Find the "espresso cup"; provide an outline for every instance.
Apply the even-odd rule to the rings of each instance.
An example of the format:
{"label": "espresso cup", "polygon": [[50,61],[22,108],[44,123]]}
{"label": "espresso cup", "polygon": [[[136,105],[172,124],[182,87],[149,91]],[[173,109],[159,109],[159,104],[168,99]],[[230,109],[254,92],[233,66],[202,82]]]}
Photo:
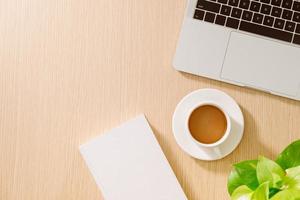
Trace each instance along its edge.
{"label": "espresso cup", "polygon": [[[186,132],[192,141],[197,144],[198,147],[202,149],[209,154],[214,154],[221,155],[221,151],[220,146],[225,143],[231,133],[231,127],[232,123],[230,118],[226,111],[219,105],[215,102],[211,102],[207,101],[208,102],[203,102],[196,105],[192,108],[187,116],[186,121],[186,127],[187,131]],[[225,121],[221,123],[226,123],[226,128],[222,132],[217,134],[222,134],[222,137],[217,138],[215,141],[209,142],[205,142],[198,137],[194,135],[201,134],[203,138],[207,137],[211,137],[211,135],[204,135],[207,134],[216,134],[216,131],[221,131],[219,130],[203,133],[205,132],[199,133],[192,132],[196,130],[191,130],[191,120],[193,120],[192,124],[193,123],[197,123],[197,116],[202,122],[196,125],[198,129],[202,129],[200,125],[208,127],[202,128],[205,129],[213,130],[215,126],[220,126],[220,124],[213,124],[217,121],[211,118],[215,117],[213,113],[209,113],[210,111],[216,113],[215,116],[219,118],[223,115]],[[203,116],[201,116],[201,109],[206,111],[202,111]],[[208,119],[205,118],[205,116],[209,116]],[[195,112],[199,112],[196,115]],[[207,120],[207,124],[206,122],[205,120]]]}

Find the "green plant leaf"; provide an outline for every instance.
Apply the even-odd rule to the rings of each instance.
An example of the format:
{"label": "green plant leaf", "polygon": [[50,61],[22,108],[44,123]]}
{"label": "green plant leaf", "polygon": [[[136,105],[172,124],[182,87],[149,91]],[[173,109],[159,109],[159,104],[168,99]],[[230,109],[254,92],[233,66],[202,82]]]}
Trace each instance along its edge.
{"label": "green plant leaf", "polygon": [[251,189],[244,185],[243,186],[239,186],[233,193],[231,197],[231,200],[251,200],[251,195],[252,197],[253,191]]}
{"label": "green plant leaf", "polygon": [[286,189],[286,188],[291,189],[296,189],[300,190],[300,166],[292,168],[286,170],[287,175],[286,176],[283,181],[283,188]]}
{"label": "green plant leaf", "polygon": [[273,197],[274,195],[281,191],[280,189],[276,188],[270,188],[269,191],[269,198]]}
{"label": "green plant leaf", "polygon": [[260,156],[258,160],[249,160],[238,163],[234,165],[232,170],[228,179],[228,192],[230,193],[232,200],[300,200],[300,140],[298,140],[289,145],[278,157],[275,162],[264,157]]}
{"label": "green plant leaf", "polygon": [[298,166],[296,167],[290,168],[286,170],[286,172],[287,176],[296,178],[296,179],[300,180],[300,166]]}
{"label": "green plant leaf", "polygon": [[256,172],[257,162],[259,161],[255,160],[248,160],[236,164],[232,167],[234,167],[231,172],[228,179],[228,183],[227,185],[229,194],[231,195],[238,187],[244,185],[248,186],[251,190],[255,190],[259,185],[257,178]]}
{"label": "green plant leaf", "polygon": [[300,165],[300,140],[297,140],[291,144],[280,154],[276,160],[277,163],[285,170],[289,168],[295,167]]}
{"label": "green plant leaf", "polygon": [[282,191],[277,193],[277,194],[272,197],[271,200],[300,200],[300,166],[296,167],[294,167],[286,170],[286,175],[283,180],[283,182]]}
{"label": "green plant leaf", "polygon": [[271,200],[300,200],[300,190],[298,189],[286,189],[288,190],[284,190],[280,192],[279,192],[270,199]]}
{"label": "green plant leaf", "polygon": [[259,159],[257,166],[257,174],[258,182],[261,184],[265,182],[269,182],[269,186],[275,188],[280,188],[281,186],[280,182],[281,183],[285,175],[285,173],[283,169],[276,163],[273,161],[266,158],[262,156],[260,156]]}
{"label": "green plant leaf", "polygon": [[269,198],[269,182],[264,182],[266,183],[261,184],[254,192],[251,198],[251,200],[268,200]]}

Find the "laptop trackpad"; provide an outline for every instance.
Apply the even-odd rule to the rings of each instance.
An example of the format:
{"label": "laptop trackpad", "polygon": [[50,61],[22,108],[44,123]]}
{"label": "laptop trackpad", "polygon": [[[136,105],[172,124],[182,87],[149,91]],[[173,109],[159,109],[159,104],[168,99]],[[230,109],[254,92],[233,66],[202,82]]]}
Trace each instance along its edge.
{"label": "laptop trackpad", "polygon": [[230,40],[224,62],[221,77],[230,81],[241,83],[246,86],[255,87],[259,89],[290,96],[296,96],[300,85],[300,64],[299,60],[300,54],[300,48],[293,47],[288,45],[257,37],[235,32],[231,34]]}

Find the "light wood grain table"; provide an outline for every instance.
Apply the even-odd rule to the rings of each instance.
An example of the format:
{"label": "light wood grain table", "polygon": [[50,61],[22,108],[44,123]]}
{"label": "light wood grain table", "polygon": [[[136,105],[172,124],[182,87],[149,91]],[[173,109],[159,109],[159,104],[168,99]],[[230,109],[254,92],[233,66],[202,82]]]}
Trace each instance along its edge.
{"label": "light wood grain table", "polygon": [[[226,189],[227,176],[231,168],[231,164],[244,159],[252,159],[261,154],[274,158],[287,144],[300,137],[300,102],[294,101],[260,92],[177,72],[171,65],[184,13],[186,1],[180,0],[86,0],[0,0],[0,189],[0,200],[7,200],[95,200],[103,199],[78,150],[79,145],[133,117],[141,113],[145,113],[154,131],[157,138],[189,200],[214,200],[229,199]],[[176,105],[183,96],[194,90],[207,87],[220,89],[231,95],[240,105],[245,117],[245,134],[241,144],[234,153],[224,159],[214,162],[206,162],[193,159],[184,153],[175,142],[171,129],[171,118]]]}

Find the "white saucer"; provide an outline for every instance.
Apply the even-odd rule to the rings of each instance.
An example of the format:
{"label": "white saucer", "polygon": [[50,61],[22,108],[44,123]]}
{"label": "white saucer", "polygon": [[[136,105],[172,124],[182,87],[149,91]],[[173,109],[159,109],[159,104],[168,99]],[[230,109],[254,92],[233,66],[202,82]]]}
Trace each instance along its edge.
{"label": "white saucer", "polygon": [[[235,100],[225,93],[215,89],[200,89],[189,94],[182,99],[176,108],[173,116],[172,127],[175,138],[178,144],[186,153],[195,158],[203,160],[217,160],[223,158],[229,154],[237,147],[241,140],[243,135],[244,129],[244,118],[239,106],[235,101]],[[191,109],[196,105],[203,101],[213,101],[218,103],[222,108],[226,112],[227,112],[232,121],[232,127],[231,131],[232,133],[224,143],[220,147],[221,155],[213,154],[211,152],[207,153],[210,150],[206,148],[200,147],[190,138],[186,132],[185,123]]]}

